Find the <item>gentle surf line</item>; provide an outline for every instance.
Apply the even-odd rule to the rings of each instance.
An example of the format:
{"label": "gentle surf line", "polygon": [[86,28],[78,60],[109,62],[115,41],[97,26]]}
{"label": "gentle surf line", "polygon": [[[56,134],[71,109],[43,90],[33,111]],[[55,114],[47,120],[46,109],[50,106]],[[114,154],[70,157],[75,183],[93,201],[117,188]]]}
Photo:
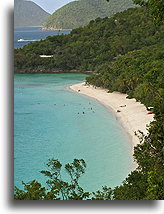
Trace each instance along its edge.
{"label": "gentle surf line", "polygon": [[90,97],[94,98],[107,107],[112,108],[118,118],[125,129],[132,138],[132,149],[134,153],[134,147],[139,143],[139,139],[136,135],[135,132],[141,131],[142,132],[146,135],[148,132],[147,128],[150,124],[150,122],[154,120],[154,115],[152,114],[148,114],[148,112],[145,106],[139,102],[137,102],[135,98],[131,99],[125,98],[129,95],[118,92],[116,92],[108,93],[107,90],[89,85],[87,85],[83,82],[84,83],[80,83],[69,86],[69,88],[73,90],[75,92],[86,95]]}

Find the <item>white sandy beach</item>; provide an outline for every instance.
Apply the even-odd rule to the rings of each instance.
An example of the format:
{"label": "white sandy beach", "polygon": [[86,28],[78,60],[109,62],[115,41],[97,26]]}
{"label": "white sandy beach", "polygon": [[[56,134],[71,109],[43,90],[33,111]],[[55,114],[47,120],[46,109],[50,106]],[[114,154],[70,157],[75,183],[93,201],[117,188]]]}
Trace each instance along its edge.
{"label": "white sandy beach", "polygon": [[83,94],[96,99],[104,105],[112,109],[115,113],[117,118],[119,119],[123,126],[130,135],[132,138],[132,148],[139,143],[139,139],[138,138],[135,134],[138,130],[142,131],[145,135],[147,132],[147,127],[153,119],[154,115],[152,114],[148,114],[148,112],[145,106],[139,102],[138,101],[137,103],[135,99],[126,99],[127,95],[126,94],[118,93],[120,92],[107,93],[107,90],[99,88],[96,88],[90,85],[85,85],[85,83],[80,83],[72,85],[71,84],[70,89],[71,89],[78,93]]}

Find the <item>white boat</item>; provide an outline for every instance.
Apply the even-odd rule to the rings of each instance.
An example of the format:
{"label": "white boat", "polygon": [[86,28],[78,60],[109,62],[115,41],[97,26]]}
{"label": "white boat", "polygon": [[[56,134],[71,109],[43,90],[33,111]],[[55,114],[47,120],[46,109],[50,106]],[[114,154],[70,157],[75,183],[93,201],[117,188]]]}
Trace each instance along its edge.
{"label": "white boat", "polygon": [[19,39],[18,42],[23,42],[25,40],[23,39]]}

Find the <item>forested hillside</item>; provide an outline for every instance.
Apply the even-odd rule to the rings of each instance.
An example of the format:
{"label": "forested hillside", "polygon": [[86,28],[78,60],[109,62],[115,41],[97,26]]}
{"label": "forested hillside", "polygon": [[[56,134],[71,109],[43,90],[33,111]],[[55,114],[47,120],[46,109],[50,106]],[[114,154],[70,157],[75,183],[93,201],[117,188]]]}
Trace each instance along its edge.
{"label": "forested hillside", "polygon": [[[96,20],[92,21],[86,27],[74,29],[69,35],[64,35],[51,37],[47,37],[47,39],[42,41],[31,43],[20,49],[15,50],[15,73],[28,73],[43,72],[66,71],[76,70],[79,71],[99,71],[103,64],[108,64],[114,59],[131,51],[157,44],[162,41],[162,26],[156,26],[148,15],[144,8],[136,8],[134,9],[129,9],[123,12],[118,13],[110,18],[97,18]],[[46,54],[53,55],[53,58],[39,58],[40,54]]]}
{"label": "forested hillside", "polygon": [[22,26],[39,26],[43,25],[44,20],[50,15],[50,14],[45,11],[40,7],[38,5],[31,1],[17,0],[15,0],[14,3],[14,25],[15,27]]}
{"label": "forested hillside", "polygon": [[[82,189],[78,190],[73,189],[76,185],[71,187],[66,184],[70,195],[70,200],[81,200],[85,199],[100,200],[156,200],[163,199],[163,82],[163,45],[163,25],[159,10],[154,11],[154,5],[158,4],[159,2],[151,0],[148,3],[149,8],[133,8],[116,14],[110,18],[99,18],[82,28],[75,29],[68,35],[49,37],[44,41],[32,43],[20,49],[15,50],[15,72],[22,73],[28,73],[63,71],[71,72],[72,70],[76,70],[80,72],[87,71],[92,71],[92,75],[87,78],[87,83],[106,88],[110,91],[119,91],[128,94],[129,97],[133,97],[140,101],[147,106],[152,106],[155,117],[149,128],[149,133],[145,136],[139,132],[140,140],[140,144],[135,147],[134,156],[138,166],[123,182],[122,184],[112,190],[105,187],[102,192],[100,191],[94,195],[96,197],[90,198],[88,193],[84,193]],[[55,193],[53,188],[48,195],[42,195],[45,200],[49,197],[49,200],[56,200],[57,193],[61,193],[62,189],[61,182],[58,187],[54,181],[54,189],[59,192]],[[22,191],[17,190],[14,198],[18,199],[30,200],[30,196],[26,191]],[[53,58],[40,59],[39,54],[52,54]],[[38,190],[41,186],[34,182],[30,186],[32,192],[34,187]],[[159,8],[161,8],[162,2],[160,0]],[[46,176],[52,176],[48,171]],[[143,3],[143,1],[134,0],[138,2]]]}
{"label": "forested hillside", "polygon": [[69,3],[56,11],[50,16],[45,20],[44,26],[48,28],[63,29],[72,29],[87,25],[90,21],[97,18],[98,17],[104,18],[105,17],[110,17],[114,14],[118,12],[123,11],[128,8],[132,7],[136,7],[135,6],[132,1],[133,0],[123,0],[125,1],[120,0],[114,1],[116,0],[110,0],[109,3],[105,0],[78,0],[80,1],[76,1]]}
{"label": "forested hillside", "polygon": [[162,73],[163,64],[162,63],[163,58],[162,45],[162,41],[161,43],[147,47],[142,48],[134,51],[129,51],[126,55],[116,57],[111,63],[107,63],[103,64],[99,67],[99,71],[94,75],[87,78],[87,82],[94,85],[105,88],[108,88],[110,92],[114,91],[118,91],[123,93],[127,93],[129,96],[129,98],[134,97],[139,100],[146,105],[150,106],[154,105],[155,97],[156,99],[160,96],[162,96],[162,86],[163,82]]}

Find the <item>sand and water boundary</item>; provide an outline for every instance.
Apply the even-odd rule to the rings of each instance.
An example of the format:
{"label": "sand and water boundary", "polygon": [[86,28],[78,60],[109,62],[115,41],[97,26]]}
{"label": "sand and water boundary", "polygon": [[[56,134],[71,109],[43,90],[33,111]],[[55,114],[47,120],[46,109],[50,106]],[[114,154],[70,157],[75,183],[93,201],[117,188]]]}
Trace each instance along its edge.
{"label": "sand and water boundary", "polygon": [[135,99],[130,99],[126,98],[128,94],[124,94],[117,92],[108,93],[108,91],[104,89],[92,86],[93,85],[87,85],[83,82],[84,83],[80,83],[69,86],[69,88],[75,92],[88,96],[95,99],[101,103],[105,106],[111,109],[112,109],[116,116],[119,120],[127,132],[131,137],[132,149],[132,153],[133,151],[135,146],[139,143],[139,139],[136,135],[135,133],[139,130],[145,134],[149,133],[147,129],[150,122],[154,120],[154,115],[152,114],[148,114],[148,111],[146,107]]}

